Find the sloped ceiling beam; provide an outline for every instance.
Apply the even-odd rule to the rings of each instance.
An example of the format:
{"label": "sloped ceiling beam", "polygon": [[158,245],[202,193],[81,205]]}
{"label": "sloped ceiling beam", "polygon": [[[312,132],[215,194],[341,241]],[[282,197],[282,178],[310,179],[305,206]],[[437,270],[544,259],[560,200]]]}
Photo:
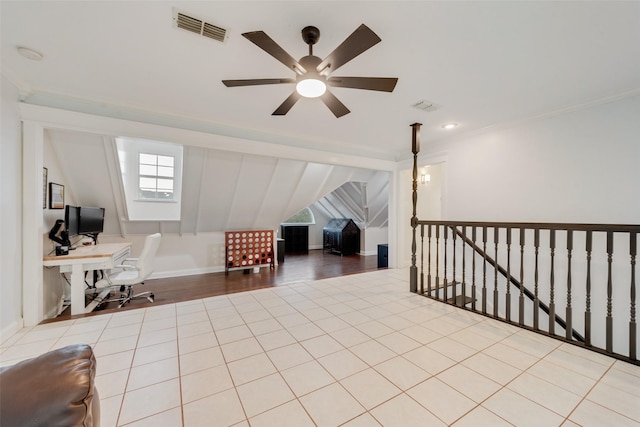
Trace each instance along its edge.
{"label": "sloped ceiling beam", "polygon": [[307,162],[296,182],[297,182],[296,186],[293,192],[292,191],[292,196],[289,200],[289,202],[283,212],[282,218],[285,219],[296,213],[295,211],[289,215],[286,214],[291,211],[291,207],[293,202],[296,198],[296,194],[298,193],[300,188],[302,184],[303,178],[309,169],[311,163]]}
{"label": "sloped ceiling beam", "polygon": [[360,222],[364,221],[363,220],[361,212],[359,211],[359,207],[354,209],[343,197],[344,191],[340,188],[334,191],[332,195],[339,201],[348,212]]}
{"label": "sloped ceiling beam", "polygon": [[[336,189],[336,194],[340,195],[341,197],[346,203],[349,206],[355,211],[356,210],[360,211],[363,207],[361,204],[361,200],[355,200],[353,196],[349,192],[345,190],[344,186]],[[361,195],[361,190],[356,187],[357,193],[355,194]]]}
{"label": "sloped ceiling beam", "polygon": [[[198,193],[197,204],[195,208],[196,216],[195,215],[193,234],[197,236],[202,215],[202,209],[204,193],[202,190],[205,184],[205,167],[207,163],[208,156],[209,150],[201,150],[204,152],[201,158],[200,175]],[[180,228],[180,234],[184,233],[184,221],[181,221]],[[187,146],[184,150],[191,150],[192,148]],[[190,191],[194,191],[191,188]]]}
{"label": "sloped ceiling beam", "polygon": [[[245,166],[245,160],[246,158],[243,154],[241,158],[241,163],[235,178],[235,185],[234,194],[236,195],[238,194],[238,190],[240,183],[240,177],[242,176],[243,170]],[[225,230],[228,230],[230,227],[231,220],[233,216],[234,210],[235,201],[237,200],[237,196],[232,198],[231,204],[228,210],[227,214],[227,218],[225,222]]]}
{"label": "sloped ceiling beam", "polygon": [[328,196],[323,199],[338,213],[338,215],[334,217],[346,218],[348,216],[334,203],[329,198],[331,195]]}
{"label": "sloped ceiling beam", "polygon": [[359,185],[357,185],[362,183],[357,183],[353,181],[349,181],[347,184],[355,191],[359,193],[361,192],[361,189]]}
{"label": "sloped ceiling beam", "polygon": [[375,204],[382,197],[384,197],[383,202],[383,204],[387,205],[386,199],[388,196],[386,190],[388,186],[389,183],[387,179],[383,184],[375,193],[376,194],[368,194],[368,196],[372,196],[373,197],[368,197],[369,199],[369,205]]}
{"label": "sloped ceiling beam", "polygon": [[116,210],[117,218],[121,237],[126,238],[125,224],[122,219],[128,217],[125,200],[124,189],[124,185],[122,181],[122,176],[118,156],[115,138],[104,136],[103,139],[103,144],[106,162],[109,173],[109,178]]}
{"label": "sloped ceiling beam", "polygon": [[[368,215],[367,192],[367,182],[356,182],[350,181],[348,184],[355,193],[360,195],[360,201],[357,203],[354,199],[354,204],[360,206],[362,211],[363,221],[368,226]],[[353,199],[350,193],[345,191],[346,195],[347,193],[352,200]]]}
{"label": "sloped ceiling beam", "polygon": [[254,219],[253,228],[256,229],[259,218],[260,219],[269,199],[269,197],[273,189],[276,172],[281,163],[280,159],[276,159],[275,165],[269,178],[269,182],[267,186],[267,190],[262,194],[262,198],[261,202]]}
{"label": "sloped ceiling beam", "polygon": [[360,190],[362,208],[363,210],[363,215],[365,226],[366,228],[369,224],[369,208],[367,198],[369,197],[367,196],[368,188],[367,183],[360,183],[360,187],[361,191]]}
{"label": "sloped ceiling beam", "polygon": [[314,200],[318,200],[321,196],[326,190],[327,183],[328,181],[335,169],[335,166],[330,166],[327,170],[324,178],[322,182],[318,187],[318,189],[314,196]]}
{"label": "sloped ceiling beam", "polygon": [[[376,214],[370,219],[369,224],[374,224],[376,220],[379,216],[388,211],[388,205],[384,205],[384,206],[380,208]],[[385,221],[386,223],[388,220],[388,215],[387,218]]]}
{"label": "sloped ceiling beam", "polygon": [[326,206],[325,202],[325,198],[315,201],[315,205],[321,209],[325,211],[330,218],[334,218],[339,216],[339,213],[337,212],[332,211],[329,207]]}

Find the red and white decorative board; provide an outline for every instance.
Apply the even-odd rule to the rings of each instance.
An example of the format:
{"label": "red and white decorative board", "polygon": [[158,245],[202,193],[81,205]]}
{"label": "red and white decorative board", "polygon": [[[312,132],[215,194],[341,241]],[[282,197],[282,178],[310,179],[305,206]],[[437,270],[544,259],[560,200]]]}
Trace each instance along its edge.
{"label": "red and white decorative board", "polygon": [[225,232],[225,271],[227,274],[230,269],[247,269],[257,267],[266,266],[275,267],[274,254],[274,230],[251,230],[249,231],[229,231]]}

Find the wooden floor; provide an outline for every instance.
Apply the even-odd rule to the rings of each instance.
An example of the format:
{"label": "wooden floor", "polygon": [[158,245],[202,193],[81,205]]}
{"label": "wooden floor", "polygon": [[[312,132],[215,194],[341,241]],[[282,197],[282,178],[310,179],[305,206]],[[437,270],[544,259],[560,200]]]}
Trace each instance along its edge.
{"label": "wooden floor", "polygon": [[[154,305],[166,304],[264,288],[364,272],[377,269],[377,257],[356,255],[348,256],[342,256],[319,250],[312,250],[307,254],[286,254],[285,261],[274,269],[260,268],[259,273],[252,273],[246,274],[241,270],[230,271],[227,276],[225,272],[146,280],[144,284],[133,287],[135,292],[151,291],[155,297]],[[60,316],[44,321],[48,322],[94,315],[102,313],[126,310],[151,306],[152,304],[145,299],[131,301],[119,310],[116,303],[103,304],[99,309],[87,314],[71,316],[69,307]],[[110,297],[117,296],[117,292]]]}

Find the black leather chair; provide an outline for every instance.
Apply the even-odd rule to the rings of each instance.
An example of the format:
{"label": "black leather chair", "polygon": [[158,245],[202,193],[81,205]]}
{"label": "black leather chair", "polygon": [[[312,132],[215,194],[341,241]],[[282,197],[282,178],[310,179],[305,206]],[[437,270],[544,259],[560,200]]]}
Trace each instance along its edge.
{"label": "black leather chair", "polygon": [[33,427],[66,427],[75,426],[98,427],[100,423],[100,402],[95,386],[96,360],[90,345],[73,345],[52,351],[9,367],[0,368],[0,425],[10,427],[28,426]]}

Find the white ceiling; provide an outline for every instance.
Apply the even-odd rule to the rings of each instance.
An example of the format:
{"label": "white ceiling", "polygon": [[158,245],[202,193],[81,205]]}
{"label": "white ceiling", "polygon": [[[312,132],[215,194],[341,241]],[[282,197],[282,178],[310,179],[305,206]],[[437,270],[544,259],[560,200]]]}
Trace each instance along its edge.
{"label": "white ceiling", "polygon": [[[515,1],[485,2],[377,1],[361,2],[339,1],[197,1],[1,1],[2,74],[19,86],[29,102],[62,106],[91,102],[126,116],[125,110],[206,122],[223,134],[393,160],[410,155],[410,123],[421,122],[423,147],[431,142],[576,106],[640,91],[640,2],[565,2]],[[398,77],[399,81],[393,94],[336,87],[333,92],[352,112],[338,120],[319,100],[302,99],[283,118],[270,115],[293,90],[293,85],[279,85],[226,88],[221,79],[295,77],[283,65],[241,36],[243,32],[263,30],[296,59],[308,54],[299,32],[306,25],[318,26],[322,34],[313,54],[323,58],[363,22],[379,35],[383,41],[336,71],[336,75]],[[175,28],[172,19],[174,8],[229,30],[224,44]],[[17,54],[16,45],[24,45],[44,53],[44,60],[35,63]],[[442,109],[429,114],[410,106],[423,99],[442,105]],[[460,123],[457,129],[447,132],[439,127],[450,120]]]}

